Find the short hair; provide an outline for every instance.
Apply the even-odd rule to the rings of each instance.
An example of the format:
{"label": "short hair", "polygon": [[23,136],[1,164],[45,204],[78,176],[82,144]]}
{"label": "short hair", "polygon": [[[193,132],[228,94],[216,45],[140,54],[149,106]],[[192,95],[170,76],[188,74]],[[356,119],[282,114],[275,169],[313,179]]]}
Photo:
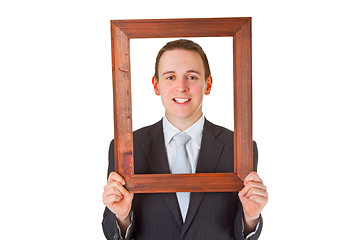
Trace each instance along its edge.
{"label": "short hair", "polygon": [[159,80],[159,76],[158,72],[159,62],[162,55],[165,51],[177,49],[182,49],[197,52],[200,56],[203,62],[204,67],[205,71],[205,81],[211,74],[210,68],[207,57],[200,45],[190,40],[184,39],[179,39],[177,40],[171,41],[169,42],[160,49],[156,58],[155,67],[155,73],[154,75],[158,82]]}

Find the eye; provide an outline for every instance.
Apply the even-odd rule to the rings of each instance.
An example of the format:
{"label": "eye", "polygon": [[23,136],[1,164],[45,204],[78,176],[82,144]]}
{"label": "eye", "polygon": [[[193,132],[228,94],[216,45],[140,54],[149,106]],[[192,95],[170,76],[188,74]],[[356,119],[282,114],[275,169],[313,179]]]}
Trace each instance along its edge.
{"label": "eye", "polygon": [[173,76],[166,76],[165,79],[170,80],[174,80],[176,78]]}
{"label": "eye", "polygon": [[190,75],[186,77],[188,78],[187,79],[191,80],[195,80],[198,78],[196,76]]}

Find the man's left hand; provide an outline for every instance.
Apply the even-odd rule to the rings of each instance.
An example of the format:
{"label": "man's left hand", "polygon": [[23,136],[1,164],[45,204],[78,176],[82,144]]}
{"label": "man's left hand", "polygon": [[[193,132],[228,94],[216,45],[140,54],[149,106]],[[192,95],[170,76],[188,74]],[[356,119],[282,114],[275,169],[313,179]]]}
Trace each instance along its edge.
{"label": "man's left hand", "polygon": [[268,202],[268,196],[267,189],[263,182],[256,172],[250,172],[244,180],[244,187],[238,194],[241,202],[243,206],[244,220],[245,230],[247,229],[251,231],[254,230],[260,216],[262,210]]}

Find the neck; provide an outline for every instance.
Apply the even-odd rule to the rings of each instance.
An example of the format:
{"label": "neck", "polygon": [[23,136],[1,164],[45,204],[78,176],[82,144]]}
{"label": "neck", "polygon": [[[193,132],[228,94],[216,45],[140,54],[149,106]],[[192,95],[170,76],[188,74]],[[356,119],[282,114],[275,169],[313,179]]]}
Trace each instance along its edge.
{"label": "neck", "polygon": [[200,119],[202,115],[202,112],[199,117],[198,115],[196,118],[190,119],[180,119],[172,118],[166,114],[165,115],[167,119],[170,123],[181,131],[183,131],[187,129]]}

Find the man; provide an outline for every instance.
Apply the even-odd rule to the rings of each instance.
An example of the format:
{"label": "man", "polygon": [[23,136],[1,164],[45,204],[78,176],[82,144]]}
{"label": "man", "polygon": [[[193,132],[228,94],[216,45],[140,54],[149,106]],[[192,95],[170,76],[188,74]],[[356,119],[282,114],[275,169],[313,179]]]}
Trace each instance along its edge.
{"label": "man", "polygon": [[[155,74],[152,80],[155,94],[160,96],[165,109],[165,116],[159,123],[134,131],[134,144],[135,172],[140,174],[153,173],[233,172],[233,132],[211,123],[204,118],[202,111],[203,96],[211,93],[212,79],[207,57],[199,45],[189,40],[180,39],[168,43],[159,51],[155,66]],[[250,173],[244,180],[245,187],[239,193],[178,193],[136,194],[130,193],[122,186],[126,183],[121,176],[114,172],[113,141],[109,151],[109,172],[108,183],[104,188],[103,201],[106,206],[103,223],[103,229],[107,239],[159,239],[163,240],[192,239],[222,239],[257,239],[261,231],[262,222],[260,214],[269,199],[266,188],[256,172]],[[188,169],[184,172],[178,171],[179,165],[184,166]],[[184,139],[181,147],[178,143],[179,136]],[[254,143],[254,156],[257,156],[256,144]]]}

